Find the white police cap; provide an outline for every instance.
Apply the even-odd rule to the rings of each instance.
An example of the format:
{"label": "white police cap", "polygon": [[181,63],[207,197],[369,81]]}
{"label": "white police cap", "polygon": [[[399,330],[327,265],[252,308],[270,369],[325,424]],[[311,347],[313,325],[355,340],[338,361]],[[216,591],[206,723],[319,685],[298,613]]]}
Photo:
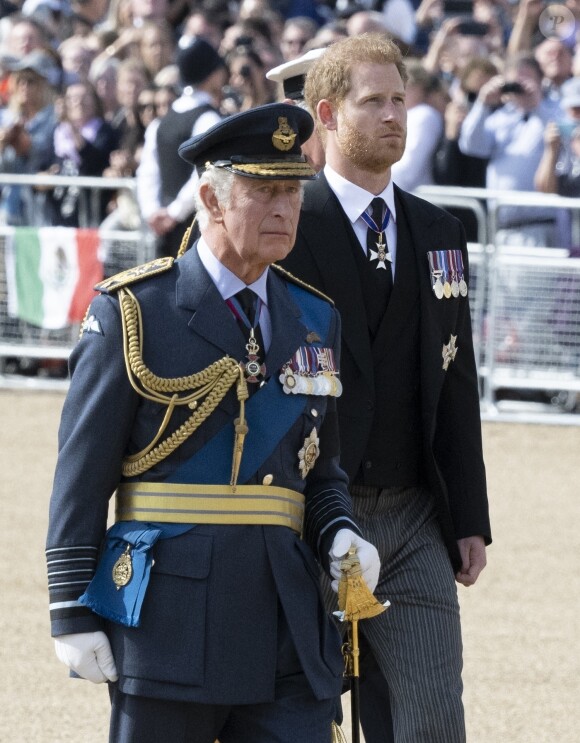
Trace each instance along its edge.
{"label": "white police cap", "polygon": [[292,100],[301,100],[304,96],[304,85],[307,72],[315,61],[325,52],[325,47],[308,51],[303,55],[297,58],[284,63],[272,69],[265,74],[268,79],[282,84],[285,97]]}

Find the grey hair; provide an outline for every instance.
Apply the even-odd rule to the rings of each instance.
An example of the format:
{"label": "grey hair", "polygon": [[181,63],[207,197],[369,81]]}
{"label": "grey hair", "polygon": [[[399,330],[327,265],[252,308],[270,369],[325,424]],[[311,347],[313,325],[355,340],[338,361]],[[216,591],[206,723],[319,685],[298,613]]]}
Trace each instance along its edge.
{"label": "grey hair", "polygon": [[230,171],[210,164],[205,169],[198,182],[195,194],[195,206],[197,213],[198,222],[200,229],[204,229],[209,224],[209,214],[200,196],[200,190],[202,185],[206,184],[211,187],[220,205],[227,208],[230,204],[232,188],[234,181],[234,174]]}

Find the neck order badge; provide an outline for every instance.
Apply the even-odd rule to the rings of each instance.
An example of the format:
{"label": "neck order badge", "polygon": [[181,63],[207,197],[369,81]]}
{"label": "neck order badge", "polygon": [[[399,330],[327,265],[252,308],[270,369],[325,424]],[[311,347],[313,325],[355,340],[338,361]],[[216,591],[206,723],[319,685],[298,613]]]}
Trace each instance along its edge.
{"label": "neck order badge", "polygon": [[265,354],[264,344],[259,325],[262,306],[262,301],[252,290],[247,287],[226,301],[236,318],[243,333],[247,338],[245,330],[249,330],[249,335],[246,347],[248,360],[244,366],[247,381],[251,383],[257,383],[266,376],[266,366],[260,362],[260,351]]}
{"label": "neck order badge", "polygon": [[[384,269],[391,273],[386,261],[392,262],[392,256],[389,252],[384,233],[390,221],[390,212],[382,198],[374,198],[370,204],[371,212],[370,216],[366,211],[361,215],[368,227],[367,238],[367,248],[369,260],[372,261],[377,260],[376,269]],[[377,250],[373,250],[373,243]]]}

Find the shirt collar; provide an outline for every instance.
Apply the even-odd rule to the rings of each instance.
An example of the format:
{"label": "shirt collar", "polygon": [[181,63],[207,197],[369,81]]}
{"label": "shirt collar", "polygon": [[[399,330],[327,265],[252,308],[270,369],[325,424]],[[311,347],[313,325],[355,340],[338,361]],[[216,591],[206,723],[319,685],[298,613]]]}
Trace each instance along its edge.
{"label": "shirt collar", "polygon": [[226,300],[230,298],[247,286],[254,291],[267,307],[267,287],[268,269],[266,269],[256,281],[249,285],[247,285],[218,260],[203,237],[200,237],[197,246],[198,254],[202,263],[218,290],[223,299]]}
{"label": "shirt collar", "polygon": [[337,197],[342,207],[352,224],[356,222],[367,209],[372,199],[376,197],[380,197],[384,199],[389,209],[393,223],[396,223],[396,214],[393,181],[392,177],[383,191],[378,194],[371,193],[351,182],[347,180],[326,164],[324,170],[325,175],[330,187]]}
{"label": "shirt collar", "polygon": [[172,103],[172,109],[179,114],[207,104],[212,104],[213,100],[210,94],[206,91],[196,90],[190,87],[185,89],[181,96]]}

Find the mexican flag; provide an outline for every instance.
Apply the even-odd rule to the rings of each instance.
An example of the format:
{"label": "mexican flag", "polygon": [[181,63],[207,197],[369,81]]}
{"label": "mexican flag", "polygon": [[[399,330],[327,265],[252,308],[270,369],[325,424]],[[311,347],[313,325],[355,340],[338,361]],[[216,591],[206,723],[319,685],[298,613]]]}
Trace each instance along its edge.
{"label": "mexican flag", "polygon": [[6,258],[8,293],[8,314],[39,327],[52,330],[64,328],[69,324],[81,322],[94,295],[93,286],[103,278],[103,266],[100,254],[99,234],[97,229],[78,229],[63,227],[48,227],[40,228],[16,227],[6,237]]}

